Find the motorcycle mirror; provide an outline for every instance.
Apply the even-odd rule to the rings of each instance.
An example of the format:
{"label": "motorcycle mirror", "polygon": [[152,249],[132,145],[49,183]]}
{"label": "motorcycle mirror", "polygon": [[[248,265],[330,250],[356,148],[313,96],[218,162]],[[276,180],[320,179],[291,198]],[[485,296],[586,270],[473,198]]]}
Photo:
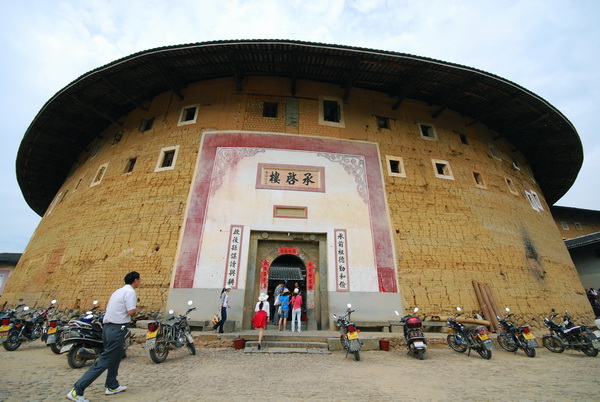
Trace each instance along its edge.
{"label": "motorcycle mirror", "polygon": [[506,307],[505,310],[506,312],[510,312],[510,308]]}
{"label": "motorcycle mirror", "polygon": [[87,311],[86,314],[88,315],[92,315],[92,311]]}
{"label": "motorcycle mirror", "polygon": [[337,318],[336,314],[332,314],[333,318],[336,319],[337,319]]}
{"label": "motorcycle mirror", "polygon": [[187,304],[191,306],[193,303],[192,299],[191,301],[190,299]]}
{"label": "motorcycle mirror", "polygon": [[348,308],[351,308],[352,306],[349,302],[347,305]]}
{"label": "motorcycle mirror", "polygon": [[172,315],[174,312],[174,311],[175,310],[171,309],[167,312]]}
{"label": "motorcycle mirror", "polygon": [[98,300],[94,300],[93,303],[93,305],[97,305],[98,304]]}
{"label": "motorcycle mirror", "polygon": [[565,314],[568,314],[568,310],[565,310]]}
{"label": "motorcycle mirror", "polygon": [[551,312],[555,312],[555,309],[553,308],[552,307]]}
{"label": "motorcycle mirror", "polygon": [[418,307],[415,307],[413,311],[414,313],[418,312],[419,308],[418,310]]}
{"label": "motorcycle mirror", "polygon": [[51,304],[55,304],[56,303],[56,299],[53,299],[51,302]]}
{"label": "motorcycle mirror", "polygon": [[461,307],[456,307],[456,309],[458,312],[462,311]]}
{"label": "motorcycle mirror", "polygon": [[24,311],[28,311],[29,309],[28,305],[27,307],[26,305],[23,309]]}
{"label": "motorcycle mirror", "polygon": [[394,311],[397,316],[400,316],[400,313],[398,311]]}

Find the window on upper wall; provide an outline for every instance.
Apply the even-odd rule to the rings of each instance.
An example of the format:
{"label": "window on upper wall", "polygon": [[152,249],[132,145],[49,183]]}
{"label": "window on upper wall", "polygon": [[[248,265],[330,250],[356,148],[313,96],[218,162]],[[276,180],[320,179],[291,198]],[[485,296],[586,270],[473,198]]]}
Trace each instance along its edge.
{"label": "window on upper wall", "polygon": [[124,173],[131,173],[134,169],[137,159],[135,156],[134,158],[132,158],[128,159]]}
{"label": "window on upper wall", "polygon": [[375,116],[377,121],[377,127],[380,129],[390,129],[390,119],[386,117],[379,116]]}
{"label": "window on upper wall", "polygon": [[473,171],[473,178],[476,186],[482,188],[486,188],[486,186],[483,177],[481,173],[476,171]]}
{"label": "window on upper wall", "polygon": [[146,119],[142,119],[140,123],[139,130],[139,131],[144,132],[149,130],[152,128],[155,118],[156,117],[151,117],[153,118]]}
{"label": "window on upper wall", "polygon": [[98,170],[91,184],[90,183],[90,187],[100,184],[106,172],[108,165],[108,163],[104,163],[106,164],[101,165]]}
{"label": "window on upper wall", "polygon": [[466,134],[460,133],[458,133],[460,139],[462,144],[467,145],[469,144],[468,138]]}
{"label": "window on upper wall", "polygon": [[403,160],[401,157],[393,156],[386,155],[387,168],[389,176],[398,177],[406,177],[406,173],[404,167]]}
{"label": "window on upper wall", "polygon": [[47,210],[46,215],[47,216],[49,216],[52,212],[57,203],[58,203],[60,199],[61,201],[62,193],[61,191],[55,198]]}
{"label": "window on upper wall", "polygon": [[509,190],[512,194],[517,195],[519,194],[515,187],[513,180],[509,178],[505,178],[505,180],[507,184]]}
{"label": "window on upper wall", "polygon": [[342,128],[345,127],[344,118],[344,114],[341,99],[336,98],[332,97],[320,97],[319,100],[320,109],[319,110],[319,124]]}
{"label": "window on upper wall", "polygon": [[492,144],[488,144],[488,148],[492,157],[496,159],[501,160],[500,154],[496,147]]}
{"label": "window on upper wall", "polygon": [[532,191],[528,191],[524,191],[526,197],[529,201],[533,209],[537,211],[543,211],[544,209],[539,198],[539,197],[535,191],[531,190]]}
{"label": "window on upper wall", "polygon": [[569,230],[569,226],[568,226],[567,222],[561,222],[562,229],[565,230]]}
{"label": "window on upper wall", "polygon": [[434,126],[430,124],[422,123],[418,123],[419,130],[421,138],[431,140],[437,140],[437,134]]}
{"label": "window on upper wall", "polygon": [[520,171],[519,163],[518,163],[517,159],[513,157],[512,160],[512,168],[518,171]]}
{"label": "window on upper wall", "polygon": [[163,171],[168,170],[173,170],[175,167],[179,149],[179,145],[175,146],[167,147],[161,149],[155,170],[155,172]]}
{"label": "window on upper wall", "polygon": [[95,145],[92,151],[90,158],[91,159],[95,158],[98,154],[101,148],[102,148],[103,142],[99,142],[99,143]]}
{"label": "window on upper wall", "polygon": [[264,102],[263,105],[263,117],[276,118],[278,114],[278,103],[276,102]]}
{"label": "window on upper wall", "polygon": [[454,180],[453,174],[450,165],[448,161],[432,159],[433,169],[434,167],[434,173],[435,177],[445,179]]}
{"label": "window on upper wall", "polygon": [[577,230],[583,230],[583,229],[582,225],[578,222],[575,222],[574,224]]}
{"label": "window on upper wall", "polygon": [[179,121],[178,126],[193,124],[195,124],[197,119],[198,109],[198,105],[190,105],[192,106],[187,106],[182,108]]}

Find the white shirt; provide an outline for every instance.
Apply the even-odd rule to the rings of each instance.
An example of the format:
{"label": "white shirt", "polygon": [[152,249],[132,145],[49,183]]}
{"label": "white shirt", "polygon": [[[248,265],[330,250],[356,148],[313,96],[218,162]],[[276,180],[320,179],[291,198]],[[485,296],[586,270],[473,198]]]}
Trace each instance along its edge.
{"label": "white shirt", "polygon": [[122,324],[129,323],[131,320],[131,316],[127,313],[128,311],[136,308],[137,299],[135,290],[131,285],[127,284],[121,288],[116,290],[111,296],[107,305],[103,323]]}
{"label": "white shirt", "polygon": [[[270,305],[268,301],[264,301],[262,310],[266,312],[267,313],[267,317],[269,317],[270,309],[269,310]],[[258,301],[255,307],[255,312],[257,312],[261,310],[260,307],[260,303],[262,302]]]}

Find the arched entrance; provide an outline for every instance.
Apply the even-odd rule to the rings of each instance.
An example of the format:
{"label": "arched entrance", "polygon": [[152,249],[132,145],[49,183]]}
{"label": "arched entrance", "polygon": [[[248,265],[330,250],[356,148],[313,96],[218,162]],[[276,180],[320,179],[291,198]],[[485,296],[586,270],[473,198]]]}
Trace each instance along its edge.
{"label": "arched entrance", "polygon": [[[303,320],[302,327],[306,329],[306,267],[303,261],[297,255],[287,254],[283,254],[276,258],[271,264],[269,268],[268,283],[268,293],[270,296],[270,300],[274,300],[274,294],[277,286],[282,283],[290,292],[290,297],[297,285],[304,301],[302,310],[303,316]],[[271,302],[271,317],[275,317],[275,311],[276,307]],[[288,322],[292,318],[288,317]]]}

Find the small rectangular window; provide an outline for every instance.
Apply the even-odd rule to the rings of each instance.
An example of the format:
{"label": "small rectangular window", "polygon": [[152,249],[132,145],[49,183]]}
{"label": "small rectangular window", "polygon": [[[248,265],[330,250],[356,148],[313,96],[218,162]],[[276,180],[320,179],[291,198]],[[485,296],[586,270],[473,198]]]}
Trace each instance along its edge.
{"label": "small rectangular window", "polygon": [[98,185],[102,180],[106,172],[108,165],[108,163],[106,163],[99,167],[99,168],[95,176],[93,181],[90,186],[90,187],[93,186]]}
{"label": "small rectangular window", "polygon": [[496,159],[501,159],[500,155],[496,147],[492,144],[488,144],[488,146],[491,156]]}
{"label": "small rectangular window", "polygon": [[567,222],[561,222],[562,229],[565,230],[569,230],[569,226],[568,226]]}
{"label": "small rectangular window", "polygon": [[303,207],[274,205],[273,210],[273,218],[290,218],[303,219],[307,219],[308,217],[307,207]]}
{"label": "small rectangular window", "polygon": [[390,125],[389,118],[380,116],[376,116],[377,121],[377,125],[379,129],[390,129]]}
{"label": "small rectangular window", "polygon": [[278,103],[274,102],[264,102],[263,105],[263,117],[276,118],[278,114]]}
{"label": "small rectangular window", "polygon": [[155,170],[155,172],[169,170],[173,170],[175,167],[177,159],[179,149],[179,145],[175,146],[167,147],[161,149]]}
{"label": "small rectangular window", "polygon": [[432,160],[433,165],[434,169],[434,173],[436,177],[444,179],[448,179],[452,180],[454,179],[452,171],[449,162],[442,160]]}
{"label": "small rectangular window", "polygon": [[140,123],[139,130],[139,131],[143,132],[147,131],[151,129],[153,125],[155,117],[151,117],[153,118],[146,119],[142,119]]}
{"label": "small rectangular window", "polygon": [[483,177],[480,172],[474,171],[473,174],[474,181],[476,186],[482,188],[486,188],[485,181],[484,183]]}
{"label": "small rectangular window", "polygon": [[515,170],[520,171],[520,169],[517,159],[516,160],[513,156],[512,161],[512,168]]}
{"label": "small rectangular window", "polygon": [[575,222],[574,224],[577,230],[583,230],[582,226],[579,222]]}
{"label": "small rectangular window", "polygon": [[95,158],[98,154],[100,150],[102,147],[103,143],[101,142],[99,142],[93,149],[91,155],[91,159]]}
{"label": "small rectangular window", "polygon": [[74,189],[74,191],[78,189],[82,181],[82,178],[80,178],[77,183]]}
{"label": "small rectangular window", "polygon": [[437,134],[434,126],[429,124],[419,123],[419,128],[421,137],[425,139],[434,140],[438,139],[437,138]]}
{"label": "small rectangular window", "polygon": [[331,122],[340,122],[340,107],[338,102],[333,100],[323,100],[323,120]]}
{"label": "small rectangular window", "polygon": [[133,170],[137,160],[137,158],[130,158],[127,163],[126,166],[125,173],[131,173]]}
{"label": "small rectangular window", "polygon": [[194,106],[187,106],[183,108],[182,109],[179,121],[178,126],[191,124],[195,124],[197,119],[198,106],[196,105],[192,105]]}
{"label": "small rectangular window", "polygon": [[401,157],[393,156],[386,155],[387,167],[388,171],[388,175],[396,177],[406,177],[406,173],[404,167],[403,160]]}
{"label": "small rectangular window", "polygon": [[465,134],[461,133],[458,133],[459,136],[462,144],[468,145],[469,143],[468,138]]}
{"label": "small rectangular window", "polygon": [[513,179],[507,178],[505,178],[505,180],[507,184],[509,191],[515,195],[518,195],[518,193],[516,189],[512,180]]}

